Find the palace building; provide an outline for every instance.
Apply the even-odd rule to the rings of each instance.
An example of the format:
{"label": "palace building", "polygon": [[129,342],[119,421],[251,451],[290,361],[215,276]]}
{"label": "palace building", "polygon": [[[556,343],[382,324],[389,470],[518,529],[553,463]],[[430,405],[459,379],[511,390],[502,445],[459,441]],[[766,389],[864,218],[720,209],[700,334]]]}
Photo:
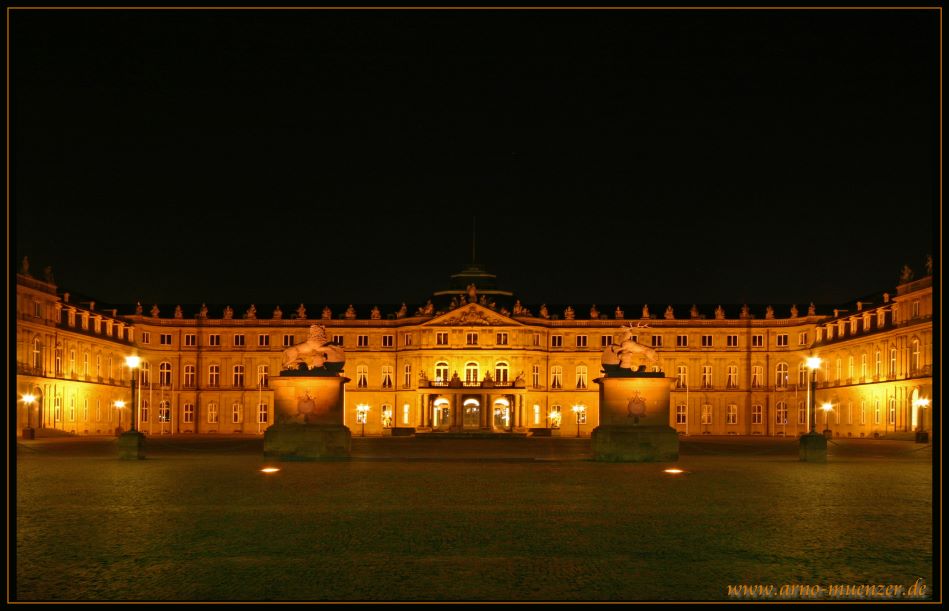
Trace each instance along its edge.
{"label": "palace building", "polygon": [[79,435],[106,435],[129,426],[132,374],[124,358],[135,353],[143,359],[137,374],[138,429],[150,435],[211,434],[261,434],[274,420],[271,378],[280,373],[285,349],[306,340],[311,325],[319,324],[346,353],[345,423],[355,434],[382,435],[404,432],[479,431],[587,436],[598,424],[598,384],[602,352],[631,327],[637,341],[658,351],[660,367],[672,384],[670,424],[683,434],[795,436],[807,431],[808,356],[822,358],[817,380],[818,429],[843,437],[897,436],[932,429],[932,375],[932,272],[916,280],[906,267],[900,285],[873,298],[833,307],[720,305],[621,306],[521,304],[512,292],[499,289],[494,275],[474,263],[452,277],[447,289],[437,291],[422,305],[283,304],[202,305],[102,306],[59,291],[50,272],[44,281],[31,276],[26,263],[16,277],[17,429],[53,429]]}

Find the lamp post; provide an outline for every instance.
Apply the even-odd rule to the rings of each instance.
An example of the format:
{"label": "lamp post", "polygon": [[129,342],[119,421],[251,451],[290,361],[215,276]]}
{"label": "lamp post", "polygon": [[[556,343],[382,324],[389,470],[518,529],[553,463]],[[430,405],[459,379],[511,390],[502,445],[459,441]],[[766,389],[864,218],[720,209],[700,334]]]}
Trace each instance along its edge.
{"label": "lamp post", "polygon": [[581,421],[580,423],[581,417],[580,419],[581,414],[585,412],[585,406],[581,405],[575,405],[570,409],[576,414],[577,430],[577,437],[580,438],[580,427]]}
{"label": "lamp post", "polygon": [[22,395],[22,402],[26,405],[27,425],[22,432],[22,439],[35,439],[35,431],[31,425],[31,418],[32,406],[36,401],[36,397],[29,393]]}
{"label": "lamp post", "polygon": [[357,413],[362,426],[361,436],[365,438],[365,425],[368,417],[368,413],[370,409],[370,406],[365,404],[357,405]]}
{"label": "lamp post", "polygon": [[140,357],[132,355],[126,357],[125,361],[131,372],[131,404],[130,411],[131,413],[130,428],[131,433],[136,431],[136,414],[137,408],[135,388],[136,390],[136,370],[140,365],[141,361]]}
{"label": "lamp post", "polygon": [[815,407],[816,397],[816,372],[820,367],[822,360],[816,356],[806,358],[806,366],[812,372],[808,386],[807,408],[809,412],[809,431],[800,437],[800,461],[825,463],[827,459],[827,436],[816,433],[816,411]]}
{"label": "lamp post", "polygon": [[926,408],[930,405],[930,400],[927,398],[921,398],[913,400],[913,405],[917,412],[916,442],[921,443],[928,443],[928,433],[925,429],[924,420],[922,410]]}
{"label": "lamp post", "polygon": [[808,391],[807,408],[809,412],[809,428],[808,433],[816,433],[816,411],[815,407],[816,399],[816,374],[822,363],[822,358],[815,356],[806,358],[806,367],[810,370],[811,374],[808,386]]}
{"label": "lamp post", "polygon": [[829,427],[829,413],[833,410],[833,406],[830,402],[826,402],[821,405],[821,408],[824,413],[825,421],[825,425],[823,433],[827,438],[831,437],[831,431]]}
{"label": "lamp post", "polygon": [[119,399],[119,400],[114,401],[114,405],[118,412],[119,417],[118,422],[118,429],[117,434],[121,434],[122,430],[121,426],[122,422],[121,414],[126,404],[124,400]]}

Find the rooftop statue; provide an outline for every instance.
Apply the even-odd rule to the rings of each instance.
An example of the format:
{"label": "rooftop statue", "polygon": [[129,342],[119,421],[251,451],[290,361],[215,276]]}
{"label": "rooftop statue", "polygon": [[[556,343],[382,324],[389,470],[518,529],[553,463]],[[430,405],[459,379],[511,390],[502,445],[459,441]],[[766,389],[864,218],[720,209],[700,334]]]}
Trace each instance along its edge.
{"label": "rooftop statue", "polygon": [[153,318],[157,318],[159,315],[159,309],[157,306],[157,304],[153,304],[152,309],[151,307],[150,313]]}
{"label": "rooftop statue", "polygon": [[650,318],[650,314],[648,306],[648,304],[644,304],[644,305],[642,309],[642,318],[646,319]]}
{"label": "rooftop statue", "polygon": [[477,299],[477,291],[476,287],[474,283],[470,283],[466,288],[466,292],[468,296],[469,301],[475,303]]}
{"label": "rooftop statue", "polygon": [[371,319],[376,320],[377,320],[381,319],[381,313],[378,307],[374,306],[371,311]]}
{"label": "rooftop statue", "polygon": [[24,257],[21,263],[21,268],[20,273],[28,276],[30,275],[29,270],[29,261],[27,256]]}
{"label": "rooftop statue", "polygon": [[52,266],[46,266],[43,272],[45,281],[50,284],[55,284]]}
{"label": "rooftop statue", "polygon": [[397,312],[396,314],[396,318],[404,318],[407,314],[407,307],[405,303],[406,302],[403,302],[400,308]]}
{"label": "rooftop statue", "polygon": [[621,320],[625,318],[625,315],[623,310],[618,306],[617,305],[614,315],[616,319]]}
{"label": "rooftop statue", "polygon": [[303,363],[311,371],[322,369],[326,374],[338,374],[342,369],[345,359],[345,353],[343,349],[330,341],[327,337],[325,329],[322,325],[311,325],[307,342],[290,347],[283,352],[283,369],[291,369]]}
{"label": "rooftop statue", "polygon": [[695,304],[694,303],[690,310],[690,317],[693,319],[698,319],[700,316],[699,310]]}
{"label": "rooftop statue", "polygon": [[540,308],[539,313],[540,317],[545,319],[549,318],[549,313],[546,304],[542,304]]}
{"label": "rooftop statue", "polygon": [[590,318],[593,319],[598,319],[599,317],[599,312],[597,309],[595,304],[593,304],[590,309]]}
{"label": "rooftop statue", "polygon": [[349,319],[355,319],[356,317],[356,312],[352,304],[349,304],[344,314],[344,318]]}
{"label": "rooftop statue", "polygon": [[566,320],[570,320],[574,319],[575,315],[574,309],[570,306],[567,306],[564,312],[564,317]]}
{"label": "rooftop statue", "polygon": [[138,315],[142,315],[143,311],[143,307],[141,303],[142,302],[137,302],[135,310],[135,314]]}
{"label": "rooftop statue", "polygon": [[748,305],[744,304],[741,309],[740,314],[740,318],[745,319],[750,318],[750,309]]}
{"label": "rooftop statue", "polygon": [[450,301],[449,308],[451,310],[453,310],[459,307],[458,298],[455,296],[453,296]]}
{"label": "rooftop statue", "polygon": [[719,320],[725,319],[725,315],[724,310],[719,304],[715,310],[715,318]]}
{"label": "rooftop statue", "polygon": [[174,317],[177,319],[182,319],[183,317],[183,313],[182,309],[180,305],[177,305],[174,312]]}
{"label": "rooftop statue", "polygon": [[816,309],[815,305],[812,301],[809,305],[808,310],[808,316],[812,316],[816,315]]}
{"label": "rooftop statue", "polygon": [[932,255],[927,255],[925,264],[927,275],[932,275],[933,271],[933,259]]}
{"label": "rooftop statue", "polygon": [[773,307],[769,305],[766,309],[766,319],[774,319],[774,312]]}
{"label": "rooftop statue", "polygon": [[301,319],[305,320],[307,316],[306,315],[306,309],[303,303],[301,303],[297,309],[296,312],[296,318]]}
{"label": "rooftop statue", "polygon": [[332,313],[331,309],[327,306],[324,306],[321,313],[321,317],[323,320],[327,320],[332,319]]}
{"label": "rooftop statue", "polygon": [[201,318],[206,318],[208,313],[208,309],[205,303],[204,304],[203,302],[198,315]]}
{"label": "rooftop statue", "polygon": [[516,300],[514,305],[513,308],[513,313],[516,317],[517,316],[523,315],[524,309],[520,301],[521,300]]}
{"label": "rooftop statue", "polygon": [[904,265],[901,271],[900,278],[900,282],[905,283],[909,282],[913,279],[914,275],[913,271],[908,265]]}
{"label": "rooftop statue", "polygon": [[247,319],[256,319],[256,308],[254,304],[250,304],[252,305],[245,311],[244,318]]}
{"label": "rooftop statue", "polygon": [[798,308],[797,310],[796,304],[795,304],[791,306],[790,315],[791,313],[791,318],[797,318],[799,313]]}
{"label": "rooftop statue", "polygon": [[273,319],[278,319],[276,320],[282,319],[283,314],[282,310],[279,305],[277,305],[274,310],[272,315]]}
{"label": "rooftop statue", "polygon": [[666,309],[664,314],[664,318],[670,320],[675,318],[673,309],[671,305],[669,305]]}
{"label": "rooftop statue", "polygon": [[232,309],[229,305],[225,307],[223,315],[224,319],[232,319],[233,317],[233,307]]}

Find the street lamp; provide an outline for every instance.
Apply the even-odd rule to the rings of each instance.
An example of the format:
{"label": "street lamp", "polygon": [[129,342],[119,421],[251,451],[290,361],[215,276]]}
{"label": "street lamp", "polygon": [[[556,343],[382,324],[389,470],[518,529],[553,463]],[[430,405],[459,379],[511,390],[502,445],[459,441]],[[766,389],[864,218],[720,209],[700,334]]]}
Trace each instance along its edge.
{"label": "street lamp", "polygon": [[585,411],[585,406],[581,405],[575,405],[570,409],[576,414],[577,430],[577,437],[580,438],[580,432],[581,416]]}
{"label": "street lamp", "polygon": [[365,437],[365,425],[368,417],[368,413],[370,410],[370,406],[365,404],[357,405],[357,418],[360,423],[361,421],[362,429],[361,436]]}
{"label": "street lamp", "polygon": [[118,413],[119,417],[118,428],[121,433],[121,416],[122,412],[121,410],[125,408],[126,404],[124,400],[119,399],[119,400],[114,401],[115,408],[119,410]]}
{"label": "street lamp", "polygon": [[812,433],[816,432],[816,412],[815,408],[816,398],[816,374],[822,363],[822,358],[815,356],[806,358],[806,367],[812,372],[808,386],[808,395],[807,408],[809,411],[809,428],[808,432]]}
{"label": "street lamp", "polygon": [[135,432],[136,430],[136,396],[135,392],[136,386],[136,369],[140,366],[141,360],[138,356],[133,355],[126,357],[125,361],[131,372],[131,406],[130,410],[131,414],[130,431]]}
{"label": "street lamp", "polygon": [[824,432],[825,436],[829,436],[828,433],[830,433],[829,424],[829,417],[830,413],[833,409],[833,404],[829,402],[825,402],[821,405],[821,409],[823,410],[825,418],[825,427]]}
{"label": "street lamp", "polygon": [[31,418],[32,406],[36,401],[36,397],[29,393],[22,395],[21,401],[25,404],[27,412],[27,425],[22,432],[22,437],[25,439],[35,439],[35,432],[31,425]]}

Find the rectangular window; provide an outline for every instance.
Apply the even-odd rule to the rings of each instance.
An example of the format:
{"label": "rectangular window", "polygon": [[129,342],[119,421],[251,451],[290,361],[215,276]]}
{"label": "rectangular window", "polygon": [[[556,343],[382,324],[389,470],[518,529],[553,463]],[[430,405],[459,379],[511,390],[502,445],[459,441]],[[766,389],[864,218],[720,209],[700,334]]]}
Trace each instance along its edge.
{"label": "rectangular window", "polygon": [[403,388],[411,388],[411,378],[412,368],[411,364],[404,364]]}
{"label": "rectangular window", "polygon": [[267,404],[258,404],[257,409],[258,416],[257,421],[261,424],[266,424],[268,421],[268,416],[269,410]]}
{"label": "rectangular window", "polygon": [[587,389],[587,366],[578,366],[576,369],[576,389]]}
{"label": "rectangular window", "polygon": [[536,426],[540,424],[540,405],[536,404],[533,407],[533,422]]}
{"label": "rectangular window", "polygon": [[146,343],[144,344],[150,343],[150,332],[144,331],[142,333],[142,343]]}
{"label": "rectangular window", "polygon": [[561,411],[561,406],[559,405],[552,406],[549,414],[550,424],[551,428],[558,429],[561,427],[562,416]]}
{"label": "rectangular window", "polygon": [[789,334],[777,334],[777,346],[781,347],[781,345],[785,347],[789,345]]}
{"label": "rectangular window", "polygon": [[702,386],[705,388],[712,388],[712,366],[706,365],[702,367]]}
{"label": "rectangular window", "polygon": [[160,335],[160,345],[171,345],[172,343],[172,334],[167,334],[163,333],[161,334]]}
{"label": "rectangular window", "polygon": [[382,346],[385,348],[390,348],[394,347],[394,335],[382,335]]}
{"label": "rectangular window", "polygon": [[763,335],[753,335],[752,338],[752,347],[763,347]]}
{"label": "rectangular window", "polygon": [[393,387],[393,371],[392,366],[387,365],[382,367],[382,387],[387,389]]}
{"label": "rectangular window", "polygon": [[704,426],[712,423],[712,406],[708,404],[703,404],[701,414],[701,422]]}
{"label": "rectangular window", "polygon": [[245,342],[245,334],[235,334],[233,337],[233,345],[237,347],[241,347],[246,345]]}
{"label": "rectangular window", "polygon": [[408,333],[405,333],[403,342],[404,346],[411,346],[412,344],[412,335]]}
{"label": "rectangular window", "polygon": [[601,347],[604,348],[613,345],[613,341],[614,339],[612,335],[602,335],[601,338]]}
{"label": "rectangular window", "polygon": [[470,332],[466,334],[466,345],[472,346],[478,344],[478,333]]}
{"label": "rectangular window", "polygon": [[270,338],[269,334],[258,334],[258,347],[268,347],[270,344]]}
{"label": "rectangular window", "polygon": [[196,334],[185,334],[184,336],[185,346],[188,347],[196,347]]}
{"label": "rectangular window", "polygon": [[738,347],[738,335],[727,335],[726,340],[727,338],[727,344],[726,342],[727,347],[732,347],[730,348]]}
{"label": "rectangular window", "polygon": [[676,424],[687,424],[687,405],[681,404],[676,406]]}
{"label": "rectangular window", "polygon": [[194,405],[190,403],[185,403],[183,406],[183,423],[193,423],[195,414]]}
{"label": "rectangular window", "polygon": [[410,424],[410,415],[411,409],[409,404],[403,404],[403,424]]}
{"label": "rectangular window", "polygon": [[652,346],[655,347],[662,347],[662,336],[660,335],[652,335]]}
{"label": "rectangular window", "polygon": [[238,403],[234,403],[232,406],[232,423],[237,424],[242,422],[242,406]]}
{"label": "rectangular window", "polygon": [[562,347],[563,343],[563,335],[551,335],[551,347]]}
{"label": "rectangular window", "polygon": [[209,379],[208,383],[209,387],[218,387],[220,383],[220,367],[217,365],[209,365]]}
{"label": "rectangular window", "polygon": [[688,347],[688,335],[677,335],[676,340],[676,347]]}
{"label": "rectangular window", "polygon": [[282,337],[282,345],[285,347],[289,347],[294,345],[295,339],[292,334],[284,334]]}
{"label": "rectangular window", "polygon": [[536,388],[540,386],[540,381],[539,377],[540,373],[540,369],[539,365],[532,365],[532,387]]}
{"label": "rectangular window", "polygon": [[508,333],[504,332],[498,332],[496,335],[496,345],[508,345]]}
{"label": "rectangular window", "polygon": [[806,332],[800,332],[799,335],[799,344],[800,346],[804,346],[808,345],[808,333]]}
{"label": "rectangular window", "polygon": [[736,425],[738,422],[738,406],[734,404],[730,404],[727,406],[726,419],[726,424],[731,425]]}
{"label": "rectangular window", "polygon": [[889,425],[894,425],[896,421],[896,398],[889,398],[888,421]]}
{"label": "rectangular window", "polygon": [[342,335],[334,335],[331,337],[333,337],[332,341],[335,345],[339,346],[343,346],[344,344],[344,336]]}
{"label": "rectangular window", "polygon": [[209,334],[208,338],[209,342],[208,346],[221,346],[221,334]]}
{"label": "rectangular window", "polygon": [[763,384],[763,366],[752,366],[752,388],[760,388]]}
{"label": "rectangular window", "polygon": [[702,347],[713,347],[713,335],[701,335],[701,343]]}
{"label": "rectangular window", "polygon": [[436,332],[436,345],[448,345],[448,332]]}
{"label": "rectangular window", "polygon": [[357,347],[369,347],[369,335],[357,335]]}
{"label": "rectangular window", "polygon": [[688,384],[687,383],[688,371],[687,366],[677,366],[676,388],[687,388]]}
{"label": "rectangular window", "polygon": [[562,369],[559,365],[551,368],[551,389],[560,389],[562,386]]}
{"label": "rectangular window", "polygon": [[799,413],[798,424],[801,425],[806,425],[807,412],[804,401],[800,401],[798,405],[798,415]]}
{"label": "rectangular window", "polygon": [[788,421],[788,409],[786,403],[782,402],[779,402],[776,407],[776,424],[781,425],[786,425]]}
{"label": "rectangular window", "polygon": [[207,419],[208,423],[214,424],[218,423],[218,408],[216,403],[209,403],[207,409]]}
{"label": "rectangular window", "polygon": [[540,341],[541,337],[540,334],[535,333],[534,335],[533,333],[533,341],[532,345],[536,347],[536,346],[540,346]]}
{"label": "rectangular window", "polygon": [[588,336],[584,335],[576,335],[576,347],[582,348],[587,347]]}
{"label": "rectangular window", "polygon": [[752,405],[752,424],[762,424],[763,418],[763,407],[760,405]]}

